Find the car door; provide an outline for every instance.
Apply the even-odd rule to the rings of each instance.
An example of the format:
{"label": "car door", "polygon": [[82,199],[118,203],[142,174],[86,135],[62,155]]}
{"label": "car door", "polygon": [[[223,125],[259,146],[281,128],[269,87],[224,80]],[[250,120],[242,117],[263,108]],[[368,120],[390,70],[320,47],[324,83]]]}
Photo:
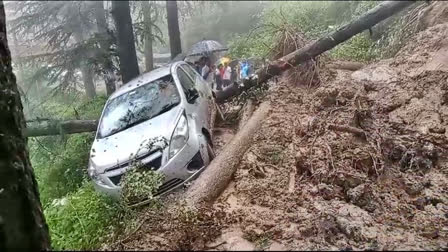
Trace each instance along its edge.
{"label": "car door", "polygon": [[206,111],[205,115],[207,116],[207,129],[210,129],[211,125],[211,118],[212,106],[214,106],[214,102],[212,94],[212,90],[211,88],[206,81],[203,80],[202,76],[198,74],[196,70],[189,65],[187,64],[182,64],[181,67],[194,81],[195,82],[195,86],[201,94],[203,99],[200,101],[206,103]]}
{"label": "car door", "polygon": [[186,110],[187,114],[191,116],[195,120],[199,131],[203,127],[209,129],[210,125],[209,122],[208,107],[206,94],[202,86],[197,84],[189,74],[179,65],[175,69],[176,75],[183,89],[185,95],[188,99],[189,94],[189,90],[197,90],[197,98],[191,101],[187,102],[186,106]]}

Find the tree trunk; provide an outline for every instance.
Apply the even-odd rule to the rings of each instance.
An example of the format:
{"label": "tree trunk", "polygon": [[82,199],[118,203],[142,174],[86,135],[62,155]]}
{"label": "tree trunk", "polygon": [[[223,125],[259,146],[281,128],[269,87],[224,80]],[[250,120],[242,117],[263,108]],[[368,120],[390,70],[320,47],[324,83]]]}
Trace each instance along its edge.
{"label": "tree trunk", "polygon": [[343,70],[356,71],[366,66],[364,63],[347,61],[334,61],[327,65],[327,67],[334,69],[339,69]]}
{"label": "tree trunk", "polygon": [[96,96],[96,92],[94,83],[93,78],[93,73],[92,69],[88,66],[84,64],[82,64],[80,68],[84,85],[85,91],[86,91],[86,95],[89,100],[94,99]]}
{"label": "tree trunk", "polygon": [[41,123],[35,126],[27,126],[23,134],[27,137],[45,136],[49,135],[68,134],[97,131],[98,120],[69,120],[67,121],[48,121],[45,123]]}
{"label": "tree trunk", "polygon": [[131,17],[130,12],[129,1],[112,1],[112,15],[115,21],[115,25],[117,30],[117,42],[118,52],[120,64],[120,70],[122,78],[123,84],[129,81],[139,75],[138,63],[135,46],[134,36]]}
{"label": "tree trunk", "polygon": [[110,96],[116,89],[116,80],[114,74],[113,64],[110,52],[109,53],[110,45],[110,37],[107,31],[108,29],[104,6],[103,5],[103,1],[94,1],[94,9],[95,17],[97,25],[97,29],[100,36],[100,44],[101,56],[103,59],[104,78],[106,89],[107,96]]}
{"label": "tree trunk", "polygon": [[359,33],[374,26],[374,25],[413,4],[416,1],[387,1],[380,4],[357,19],[342,27],[336,31],[289,54],[275,61],[271,64],[256,71],[254,77],[243,81],[244,85],[240,86],[234,83],[224,90],[215,92],[216,100],[218,103],[222,103],[233,96],[237,95],[246,90],[254,86],[265,82],[274,76],[278,75],[291,67],[296,66],[309,60],[333,48],[339,44],[349,39]]}
{"label": "tree trunk", "polygon": [[262,103],[245,125],[242,130],[237,133],[233,138],[230,143],[227,144],[221,152],[209,165],[199,177],[191,186],[188,190],[186,194],[187,203],[192,206],[197,206],[203,202],[210,203],[216,199],[226,187],[231,179],[241,159],[247,150],[251,145],[254,133],[259,130],[264,119],[268,114],[270,107],[269,103]]}
{"label": "tree trunk", "polygon": [[249,119],[252,115],[254,111],[255,107],[253,103],[253,100],[249,98],[246,103],[242,109],[240,119],[238,125],[238,131],[241,131],[244,127]]}
{"label": "tree trunk", "polygon": [[152,71],[153,67],[153,49],[152,26],[153,20],[151,20],[151,15],[152,3],[147,2],[149,1],[145,1],[143,2],[142,3],[143,7],[144,23],[146,30],[145,35],[145,39],[144,44],[145,42],[144,50],[145,60],[145,64],[146,72]]}
{"label": "tree trunk", "polygon": [[28,251],[50,250],[50,241],[48,229],[42,210],[36,181],[29,158],[26,139],[23,135],[22,130],[25,125],[22,105],[17,87],[16,80],[11,67],[11,55],[7,44],[6,31],[6,20],[4,6],[2,1],[0,1],[0,42],[0,91],[0,117],[2,121],[0,125],[0,242],[0,251],[15,251],[19,250]]}
{"label": "tree trunk", "polygon": [[[85,90],[87,98],[90,100],[95,98],[96,96],[96,92],[94,83],[93,78],[93,72],[91,68],[87,64],[86,66],[86,61],[82,61],[80,67],[81,73]],[[73,33],[76,43],[80,43],[84,41],[84,38],[83,31],[79,29]],[[87,55],[85,55],[85,58],[87,58]]]}
{"label": "tree trunk", "polygon": [[177,1],[173,0],[167,0],[166,3],[167,17],[168,29],[170,45],[171,57],[171,59],[173,59],[179,54],[182,52],[181,45],[180,33],[179,29],[178,14]]}

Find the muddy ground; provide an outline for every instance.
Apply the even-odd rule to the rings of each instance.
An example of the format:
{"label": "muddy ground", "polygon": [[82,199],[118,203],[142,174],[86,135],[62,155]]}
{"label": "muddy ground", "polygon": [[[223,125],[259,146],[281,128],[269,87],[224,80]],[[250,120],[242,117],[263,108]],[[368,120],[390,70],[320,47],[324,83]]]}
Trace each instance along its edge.
{"label": "muddy ground", "polygon": [[[181,206],[160,211],[146,211],[139,230],[115,245],[113,249],[195,249],[218,250],[348,250],[355,249],[388,250],[448,250],[448,39],[448,23],[436,25],[420,33],[392,59],[379,61],[355,72],[320,68],[320,83],[311,87],[290,80],[286,74],[272,86],[266,99],[271,100],[272,110],[260,131],[256,133],[254,143],[246,153],[230,185],[211,207],[199,210],[199,215],[190,213]],[[220,131],[217,146],[219,151],[236,131],[227,125]]]}

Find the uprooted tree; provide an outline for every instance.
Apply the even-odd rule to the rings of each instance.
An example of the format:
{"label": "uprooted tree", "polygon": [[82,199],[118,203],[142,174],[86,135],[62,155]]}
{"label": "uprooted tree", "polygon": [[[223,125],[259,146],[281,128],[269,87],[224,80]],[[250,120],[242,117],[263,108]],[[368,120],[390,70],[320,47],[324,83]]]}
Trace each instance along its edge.
{"label": "uprooted tree", "polygon": [[[215,99],[217,103],[223,103],[229,100],[230,98],[240,94],[244,91],[267,81],[271,78],[278,75],[292,67],[297,66],[310,60],[346,41],[365,30],[369,29],[380,22],[390,17],[413,4],[416,1],[385,1],[369,11],[357,19],[340,28],[334,32],[293,52],[274,61],[270,64],[257,70],[253,76],[244,80],[242,84],[235,83],[223,90],[215,92]],[[70,126],[63,132],[67,134],[83,132],[81,128],[85,127],[85,121],[70,121]],[[39,133],[31,134],[32,131],[28,131],[27,136],[35,136],[59,134],[59,131],[53,128],[48,130],[42,129],[36,130],[41,126],[35,126],[33,132],[39,132]],[[57,122],[63,127],[64,122]],[[95,129],[85,131],[94,131],[97,127],[91,127]]]}

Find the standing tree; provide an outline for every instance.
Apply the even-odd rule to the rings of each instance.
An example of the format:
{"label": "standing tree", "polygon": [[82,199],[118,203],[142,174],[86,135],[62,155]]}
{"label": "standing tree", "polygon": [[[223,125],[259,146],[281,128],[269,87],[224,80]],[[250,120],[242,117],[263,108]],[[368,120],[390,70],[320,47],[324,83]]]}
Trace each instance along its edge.
{"label": "standing tree", "polygon": [[3,2],[0,0],[0,111],[0,118],[2,118],[0,125],[0,242],[0,251],[11,251],[22,250],[27,251],[50,250],[50,239],[47,225],[44,218],[37,188],[37,183],[31,165],[27,149],[26,140],[23,134],[25,123],[22,105],[16,82],[16,79],[11,66],[11,55],[7,44],[5,12]]}
{"label": "standing tree", "polygon": [[178,14],[177,1],[172,1],[168,0],[167,2],[166,0],[167,17],[168,29],[170,45],[171,57],[171,59],[173,59],[179,54],[182,52],[181,45],[180,33],[179,29]]}
{"label": "standing tree", "polygon": [[152,3],[147,2],[149,1],[145,1],[142,3],[143,15],[144,19],[145,35],[144,56],[145,54],[145,69],[147,72],[152,70],[154,66],[153,63],[153,45],[152,28],[153,20],[151,19],[151,15]]}
{"label": "standing tree", "polygon": [[123,84],[129,81],[133,78],[139,75],[139,71],[137,58],[135,46],[134,36],[131,17],[130,12],[129,1],[112,1],[112,14],[114,19],[117,32],[117,42],[118,52],[120,63],[120,70],[122,77]]}
{"label": "standing tree", "polygon": [[12,32],[18,34],[20,39],[40,49],[36,52],[24,56],[18,57],[17,61],[31,68],[35,67],[39,68],[27,82],[36,82],[42,79],[50,86],[56,84],[61,91],[68,90],[76,90],[76,85],[79,81],[77,71],[81,70],[82,81],[88,98],[92,98],[96,95],[93,78],[95,73],[92,69],[95,52],[98,48],[89,38],[94,30],[94,26],[90,16],[90,9],[86,2],[74,2],[60,1],[48,2],[24,1],[22,2],[15,2],[11,7],[15,12],[16,16],[10,23]]}
{"label": "standing tree", "polygon": [[100,48],[100,52],[98,56],[103,66],[104,77],[106,88],[106,92],[108,96],[114,92],[116,88],[115,84],[114,67],[111,54],[110,55],[111,40],[110,36],[108,32],[108,27],[106,15],[106,12],[104,8],[103,1],[93,1],[93,9],[96,22],[97,26]]}

